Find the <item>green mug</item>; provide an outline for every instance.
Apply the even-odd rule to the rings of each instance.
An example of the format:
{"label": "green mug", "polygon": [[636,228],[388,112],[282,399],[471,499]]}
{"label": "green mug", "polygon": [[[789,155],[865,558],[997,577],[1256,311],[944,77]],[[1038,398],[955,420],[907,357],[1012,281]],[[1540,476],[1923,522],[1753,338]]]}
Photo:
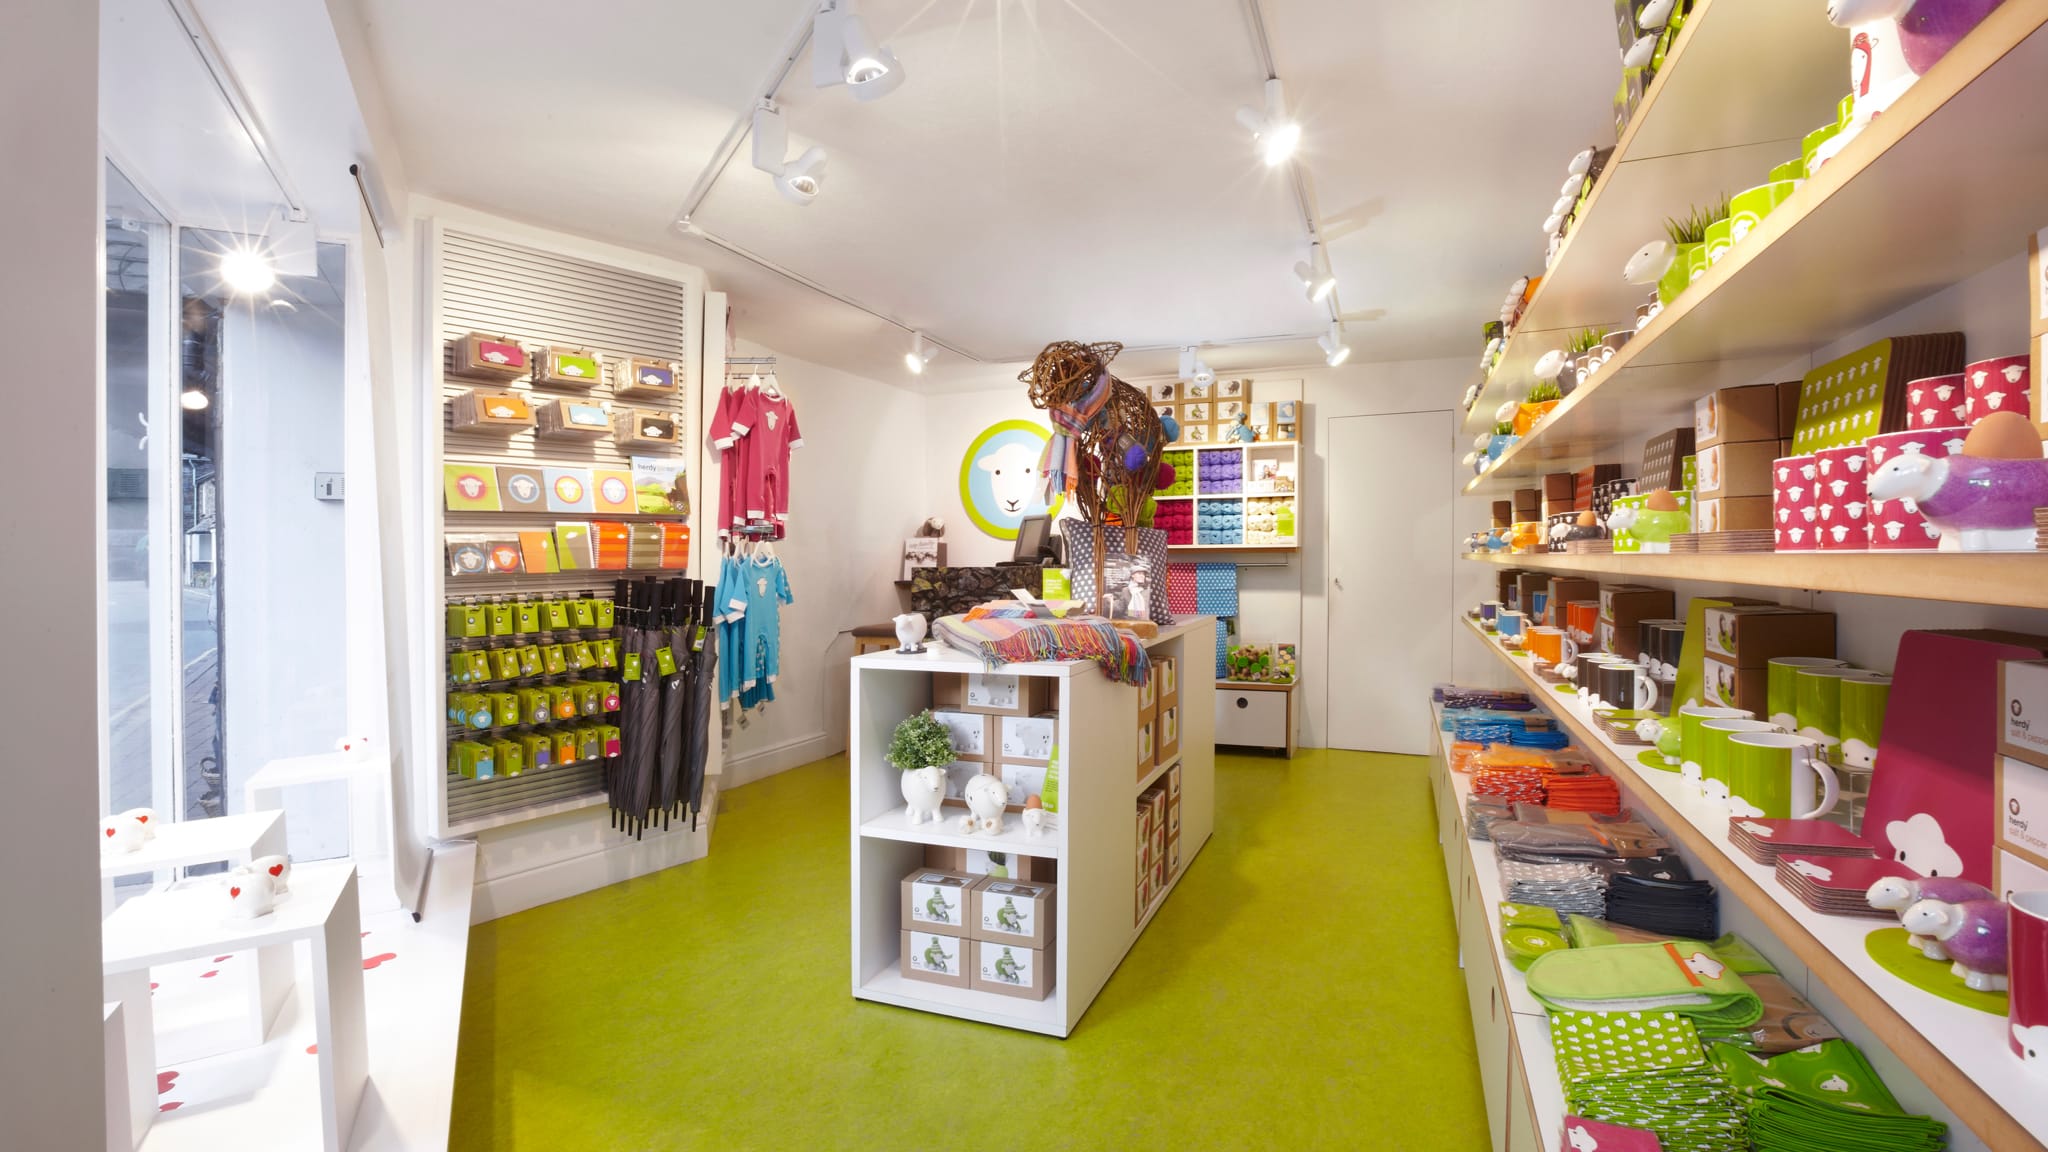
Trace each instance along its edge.
{"label": "green mug", "polygon": [[1703,774],[1701,724],[1710,720],[1754,719],[1753,714],[1744,710],[1689,703],[1678,709],[1671,721],[1680,729],[1680,772],[1696,794]]}
{"label": "green mug", "polygon": [[1843,666],[1839,667],[1801,668],[1796,672],[1796,733],[1825,747],[1832,747],[1840,743],[1840,686],[1842,678],[1855,674],[1856,670]]}
{"label": "green mug", "polygon": [[1846,668],[1848,663],[1839,659],[1818,657],[1780,657],[1769,660],[1767,678],[1767,717],[1771,723],[1788,732],[1797,731],[1799,727],[1797,716],[1797,672],[1809,668]]}
{"label": "green mug", "polygon": [[1808,133],[1802,140],[1801,151],[1806,175],[1810,177],[1815,171],[1813,159],[1818,149],[1842,130],[1843,122],[1839,121]]}
{"label": "green mug", "polygon": [[1839,785],[1833,770],[1814,754],[1814,741],[1804,737],[1779,733],[1754,732],[1733,734],[1729,739],[1726,759],[1732,792],[1729,804],[1733,816],[1781,819],[1817,819],[1832,811],[1839,798]]}
{"label": "green mug", "polygon": [[1731,219],[1724,218],[1711,223],[1706,230],[1705,252],[1708,265],[1718,263],[1732,244],[1731,233]]}
{"label": "green mug", "polygon": [[1700,762],[1702,770],[1699,786],[1701,794],[1709,801],[1722,804],[1728,803],[1732,794],[1731,769],[1728,742],[1737,734],[1782,732],[1778,727],[1768,722],[1754,719],[1717,719],[1704,721],[1700,725]]}
{"label": "green mug", "polygon": [[1771,169],[1768,177],[1771,182],[1786,181],[1801,181],[1806,177],[1804,156],[1786,162]]}
{"label": "green mug", "polygon": [[1741,242],[1758,224],[1788,198],[1799,185],[1790,179],[1773,181],[1738,193],[1731,201],[1730,234],[1731,243]]}
{"label": "green mug", "polygon": [[1706,242],[1691,246],[1680,245],[1680,251],[1686,255],[1688,283],[1702,277],[1709,266]]}
{"label": "green mug", "polygon": [[1840,709],[1841,762],[1850,768],[1868,769],[1873,767],[1882,732],[1892,677],[1874,672],[1859,672],[1841,678],[1839,683]]}

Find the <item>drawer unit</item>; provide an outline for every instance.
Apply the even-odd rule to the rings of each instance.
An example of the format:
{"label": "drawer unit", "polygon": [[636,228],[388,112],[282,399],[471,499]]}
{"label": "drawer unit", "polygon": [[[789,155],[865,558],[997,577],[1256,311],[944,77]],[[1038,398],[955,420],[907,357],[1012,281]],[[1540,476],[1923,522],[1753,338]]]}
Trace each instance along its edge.
{"label": "drawer unit", "polygon": [[1290,691],[1257,689],[1217,682],[1215,696],[1215,744],[1284,749],[1291,747]]}

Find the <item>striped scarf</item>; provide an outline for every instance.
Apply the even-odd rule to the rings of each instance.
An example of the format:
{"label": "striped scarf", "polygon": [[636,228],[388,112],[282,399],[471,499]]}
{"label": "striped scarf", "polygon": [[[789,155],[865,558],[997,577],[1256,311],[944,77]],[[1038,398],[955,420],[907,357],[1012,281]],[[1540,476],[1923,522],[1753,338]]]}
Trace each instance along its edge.
{"label": "striped scarf", "polygon": [[1048,416],[1055,429],[1040,460],[1041,475],[1045,478],[1044,501],[1049,505],[1062,495],[1076,489],[1079,473],[1078,444],[1081,434],[1098,421],[1105,410],[1111,393],[1112,378],[1106,370],[1099,374],[1095,382],[1076,405],[1048,409]]}

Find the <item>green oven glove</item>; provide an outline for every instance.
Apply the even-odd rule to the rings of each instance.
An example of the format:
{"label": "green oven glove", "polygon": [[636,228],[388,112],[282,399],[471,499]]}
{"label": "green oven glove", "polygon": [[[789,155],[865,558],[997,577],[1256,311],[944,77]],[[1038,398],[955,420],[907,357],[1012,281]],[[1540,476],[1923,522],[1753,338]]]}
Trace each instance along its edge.
{"label": "green oven glove", "polygon": [[1537,958],[1527,971],[1527,986],[1532,995],[1553,1011],[1673,1011],[1711,1027],[1742,1027],[1761,1019],[1764,1005],[1733,969],[1705,947],[1666,942],[1564,950]]}

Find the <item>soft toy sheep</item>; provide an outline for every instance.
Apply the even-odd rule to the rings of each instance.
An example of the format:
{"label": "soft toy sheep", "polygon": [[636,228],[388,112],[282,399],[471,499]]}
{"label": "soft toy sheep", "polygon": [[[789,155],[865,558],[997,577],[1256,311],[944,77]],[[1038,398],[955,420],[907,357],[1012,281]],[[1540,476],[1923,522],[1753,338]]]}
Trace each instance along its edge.
{"label": "soft toy sheep", "polygon": [[2015,412],[2001,412],[1983,418],[1965,439],[1960,454],[1938,458],[1921,453],[1901,453],[1886,460],[1869,476],[1868,493],[1873,500],[1911,499],[1927,520],[1958,541],[1962,551],[2036,551],[2034,509],[2048,505],[2048,460],[2043,460],[2041,439],[2027,419]]}
{"label": "soft toy sheep", "polygon": [[[1889,877],[1878,881],[1869,889],[1866,899],[1872,908],[1893,911],[1903,919],[1907,910],[1926,899],[1955,903],[1991,898],[1994,894],[1983,886],[1958,878]],[[1922,933],[1915,933],[1911,943],[1932,960],[1952,959],[1941,940]]]}
{"label": "soft toy sheep", "polygon": [[1986,992],[2004,991],[2008,986],[2008,914],[2006,904],[1996,899],[1973,899],[1954,904],[1936,899],[1923,899],[1909,907],[1901,916],[1903,926],[1910,932],[1940,941],[1953,959],[1952,970],[1970,989]]}

